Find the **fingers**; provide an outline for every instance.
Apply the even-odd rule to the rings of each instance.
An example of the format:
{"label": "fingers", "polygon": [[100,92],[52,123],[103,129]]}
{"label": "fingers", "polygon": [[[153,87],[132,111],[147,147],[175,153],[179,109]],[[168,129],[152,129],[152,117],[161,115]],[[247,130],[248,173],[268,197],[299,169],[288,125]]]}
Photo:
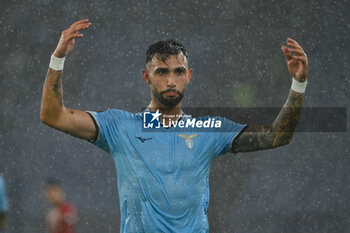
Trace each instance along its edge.
{"label": "fingers", "polygon": [[91,23],[87,20],[89,19],[84,19],[86,20],[81,20],[74,23],[67,29],[62,32],[62,35],[65,41],[69,41],[75,38],[79,38],[83,37],[83,34],[79,33],[79,31],[87,29],[91,26]]}
{"label": "fingers", "polygon": [[289,72],[296,80],[301,81],[305,81],[307,76],[308,70],[308,59],[306,53],[304,52],[302,47],[294,40],[288,37],[287,42],[287,46],[282,46],[282,50],[286,58],[288,70]]}
{"label": "fingers", "polygon": [[75,33],[81,30],[84,30],[90,27],[91,25],[91,23],[86,20],[81,20],[83,21],[79,21],[71,25],[67,30],[69,30],[71,32]]}
{"label": "fingers", "polygon": [[289,47],[283,46],[281,48],[287,60],[288,61],[292,59],[292,55],[288,48]]}
{"label": "fingers", "polygon": [[87,19],[82,19],[84,20],[80,20],[73,23],[72,26],[77,24],[84,23],[90,21]]}
{"label": "fingers", "polygon": [[66,38],[67,41],[69,41],[76,38],[80,38],[83,37],[83,34],[79,33],[72,33],[74,34],[69,34]]}
{"label": "fingers", "polygon": [[287,44],[290,48],[290,51],[301,54],[305,54],[302,47],[294,40],[290,38],[287,39]]}
{"label": "fingers", "polygon": [[303,56],[299,56],[295,55],[294,54],[293,59],[301,61],[303,64],[307,64],[308,62],[307,57]]}
{"label": "fingers", "polygon": [[286,57],[287,61],[289,61],[292,59],[294,59],[299,60],[305,64],[307,64],[307,56],[302,47],[294,40],[290,38],[288,38],[287,41],[288,48],[287,46],[282,46],[282,50]]}
{"label": "fingers", "polygon": [[289,48],[288,50],[296,55],[305,56],[307,56],[305,52],[301,49],[293,49]]}
{"label": "fingers", "polygon": [[62,32],[60,39],[56,48],[53,54],[57,57],[65,57],[72,49],[74,45],[74,39],[83,37],[83,34],[79,33],[80,30],[84,30],[90,27],[91,25],[87,18],[83,20],[80,20],[74,23],[67,29],[63,31]]}
{"label": "fingers", "polygon": [[299,43],[294,40],[290,38],[287,38],[287,45],[293,48],[302,49],[302,47],[298,44]]}

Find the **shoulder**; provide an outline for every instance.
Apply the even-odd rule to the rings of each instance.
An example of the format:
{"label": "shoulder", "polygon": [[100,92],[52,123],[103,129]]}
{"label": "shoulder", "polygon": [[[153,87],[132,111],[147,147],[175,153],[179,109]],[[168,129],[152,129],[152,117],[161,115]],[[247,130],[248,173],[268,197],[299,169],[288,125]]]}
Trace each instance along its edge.
{"label": "shoulder", "polygon": [[116,115],[123,115],[130,116],[134,114],[130,112],[124,110],[111,108],[112,109],[107,109],[103,111],[98,111],[97,113],[105,114]]}
{"label": "shoulder", "polygon": [[93,112],[88,112],[96,116],[100,116],[105,118],[116,119],[129,119],[138,118],[139,116],[139,114],[135,114],[130,112],[119,109],[107,109],[103,111]]}

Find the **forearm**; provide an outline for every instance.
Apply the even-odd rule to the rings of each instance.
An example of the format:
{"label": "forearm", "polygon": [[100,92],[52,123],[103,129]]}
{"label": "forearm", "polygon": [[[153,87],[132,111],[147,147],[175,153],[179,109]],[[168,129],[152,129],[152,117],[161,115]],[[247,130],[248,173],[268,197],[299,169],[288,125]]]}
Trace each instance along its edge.
{"label": "forearm", "polygon": [[291,142],[294,133],[300,117],[301,111],[302,106],[304,98],[304,93],[300,93],[290,90],[290,92],[286,102],[277,117],[274,121],[272,125],[272,130],[274,137],[272,145],[272,148],[280,146],[285,145]]}
{"label": "forearm", "polygon": [[60,113],[64,110],[63,101],[62,77],[62,71],[57,71],[49,68],[44,85],[41,106],[41,111],[40,116],[42,121],[46,123],[51,121],[55,121],[59,117]]}
{"label": "forearm", "polygon": [[260,125],[252,125],[247,127],[232,143],[232,152],[236,153],[241,152],[247,152],[260,150],[269,149],[285,145],[290,143],[294,133],[300,117],[302,104],[303,103],[304,93],[299,93],[291,90],[285,104],[272,124]]}

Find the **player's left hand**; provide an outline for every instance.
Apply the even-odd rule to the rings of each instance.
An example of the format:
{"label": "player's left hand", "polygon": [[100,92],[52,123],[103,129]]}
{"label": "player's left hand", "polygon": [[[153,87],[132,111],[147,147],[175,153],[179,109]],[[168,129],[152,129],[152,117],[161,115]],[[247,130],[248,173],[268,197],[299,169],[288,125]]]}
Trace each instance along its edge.
{"label": "player's left hand", "polygon": [[303,50],[301,46],[294,40],[288,37],[287,42],[288,47],[286,46],[282,46],[282,50],[286,58],[287,65],[289,73],[294,77],[297,81],[302,82],[306,81],[308,72],[308,59],[306,54]]}

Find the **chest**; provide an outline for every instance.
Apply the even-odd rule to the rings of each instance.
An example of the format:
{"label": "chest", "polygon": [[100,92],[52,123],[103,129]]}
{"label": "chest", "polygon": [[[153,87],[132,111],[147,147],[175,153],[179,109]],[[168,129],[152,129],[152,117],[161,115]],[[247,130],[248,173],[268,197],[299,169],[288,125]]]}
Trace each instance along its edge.
{"label": "chest", "polygon": [[138,132],[134,133],[126,133],[121,136],[118,145],[121,157],[127,159],[127,163],[132,163],[138,167],[144,167],[167,174],[173,173],[181,170],[184,174],[198,168],[199,167],[206,166],[211,162],[212,158],[211,154],[213,152],[211,147],[210,138],[200,134],[194,133],[162,132],[145,133],[143,132]]}

